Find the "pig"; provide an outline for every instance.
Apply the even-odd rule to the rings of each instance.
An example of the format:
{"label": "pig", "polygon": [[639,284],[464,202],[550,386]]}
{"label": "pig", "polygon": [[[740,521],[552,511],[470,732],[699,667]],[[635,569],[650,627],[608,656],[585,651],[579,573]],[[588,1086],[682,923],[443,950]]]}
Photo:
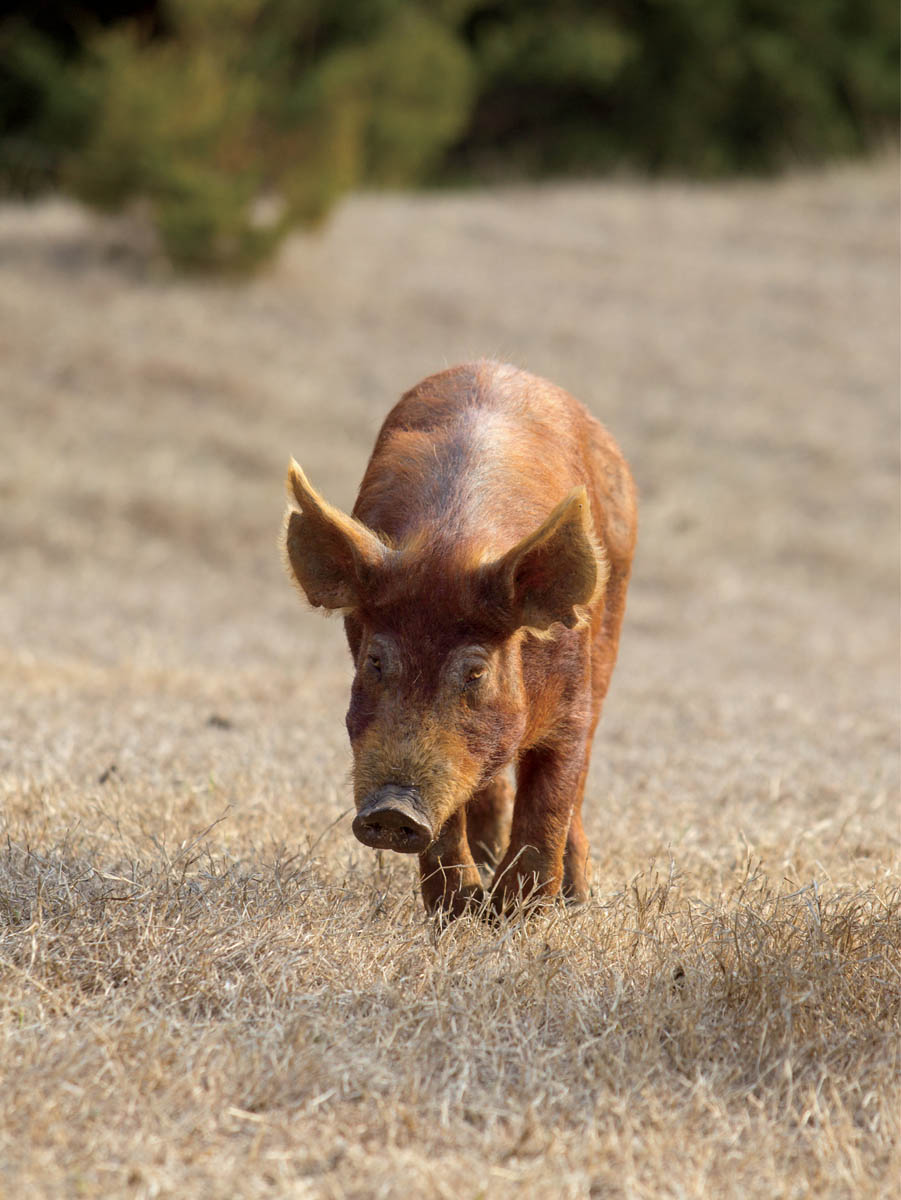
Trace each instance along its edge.
{"label": "pig", "polygon": [[[589,851],[581,811],[592,741],[616,658],[636,537],[636,493],[629,469],[610,433],[576,400],[556,385],[509,365],[480,360],[436,373],[405,393],[382,425],[350,516],[327,502],[291,460],[283,544],[287,568],[311,606],[341,613],[355,669],[346,724],[353,751],[354,835],[366,846],[418,855],[421,892],[427,912],[452,917],[477,907],[494,914],[560,896],[575,904],[589,897]],[[481,870],[494,872],[490,890],[484,890]]]}

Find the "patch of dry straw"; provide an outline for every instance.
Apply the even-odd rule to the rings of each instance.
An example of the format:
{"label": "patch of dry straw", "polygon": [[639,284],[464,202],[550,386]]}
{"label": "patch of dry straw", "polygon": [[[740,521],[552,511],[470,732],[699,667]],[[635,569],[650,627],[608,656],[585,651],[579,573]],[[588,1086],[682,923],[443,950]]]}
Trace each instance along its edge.
{"label": "patch of dry straw", "polygon": [[897,1165],[901,898],[889,885],[853,890],[776,884],[748,858],[725,893],[699,896],[671,862],[574,913],[559,908],[492,928],[466,918],[442,931],[425,918],[403,864],[372,856],[343,872],[311,852],[217,845],[217,826],[174,846],[121,824],[97,819],[95,831],[64,830],[45,791],[41,818],[9,828],[0,861],[4,1093],[0,1182],[7,1194],[268,1195],[663,1195],[851,1196],[888,1194]]}

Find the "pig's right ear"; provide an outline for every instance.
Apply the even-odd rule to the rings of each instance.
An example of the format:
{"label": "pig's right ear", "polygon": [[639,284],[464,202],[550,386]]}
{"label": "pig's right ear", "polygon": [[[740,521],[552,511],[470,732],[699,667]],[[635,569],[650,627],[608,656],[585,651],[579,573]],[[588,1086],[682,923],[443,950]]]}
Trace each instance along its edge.
{"label": "pig's right ear", "polygon": [[330,609],[352,609],[358,607],[364,592],[372,586],[373,578],[392,551],[366,526],[326,502],[311,485],[299,465],[292,458],[287,481],[289,499],[296,502],[297,508],[289,507],[284,526],[284,551],[288,567],[312,606]]}

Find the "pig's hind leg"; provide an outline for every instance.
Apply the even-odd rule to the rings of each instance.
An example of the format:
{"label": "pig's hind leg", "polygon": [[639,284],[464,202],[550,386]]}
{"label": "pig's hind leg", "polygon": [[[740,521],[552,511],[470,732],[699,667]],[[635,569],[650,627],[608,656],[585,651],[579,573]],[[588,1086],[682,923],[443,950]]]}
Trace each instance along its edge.
{"label": "pig's hind leg", "polygon": [[466,820],[467,838],[477,866],[494,869],[508,846],[513,810],[513,788],[505,774],[499,774],[472,796],[466,807]]}
{"label": "pig's hind leg", "polygon": [[[500,911],[506,911],[525,901],[529,903],[550,899],[559,894],[565,875],[565,858],[574,811],[584,775],[584,739],[576,729],[570,736],[555,744],[534,747],[525,753],[518,764],[516,797],[509,845],[496,871],[492,890],[494,907]],[[570,869],[579,890],[578,867],[575,857],[570,857]],[[580,828],[578,823],[573,833],[577,836]]]}
{"label": "pig's hind leg", "polygon": [[589,845],[582,823],[581,808],[582,798],[580,794],[573,808],[564,853],[562,890],[565,901],[569,904],[581,904],[588,900],[590,892],[590,868]]}
{"label": "pig's hind leg", "polygon": [[590,892],[590,849],[582,821],[582,806],[594,734],[599,720],[616,659],[620,631],[624,610],[628,569],[622,567],[611,577],[603,618],[594,628],[592,650],[592,715],[586,738],[584,767],[575,795],[564,852],[562,892],[567,903],[578,904],[588,900]]}

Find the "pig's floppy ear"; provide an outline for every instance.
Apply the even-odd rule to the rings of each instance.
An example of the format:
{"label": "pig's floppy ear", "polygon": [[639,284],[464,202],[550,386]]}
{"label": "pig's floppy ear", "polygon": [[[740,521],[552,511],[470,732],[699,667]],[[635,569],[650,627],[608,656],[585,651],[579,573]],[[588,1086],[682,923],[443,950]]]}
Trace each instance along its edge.
{"label": "pig's floppy ear", "polygon": [[287,481],[289,496],[300,509],[289,508],[284,525],[284,547],[287,565],[312,606],[330,609],[351,609],[358,606],[362,593],[391,551],[374,533],[363,524],[329,504],[312,487],[299,465],[292,458]]}
{"label": "pig's floppy ear", "polygon": [[515,628],[523,627],[542,633],[558,622],[571,629],[584,621],[586,608],[603,588],[609,574],[606,558],[594,535],[586,489],[580,486],[571,492],[553,511],[539,529],[512,548],[491,569],[494,598],[509,616]]}

